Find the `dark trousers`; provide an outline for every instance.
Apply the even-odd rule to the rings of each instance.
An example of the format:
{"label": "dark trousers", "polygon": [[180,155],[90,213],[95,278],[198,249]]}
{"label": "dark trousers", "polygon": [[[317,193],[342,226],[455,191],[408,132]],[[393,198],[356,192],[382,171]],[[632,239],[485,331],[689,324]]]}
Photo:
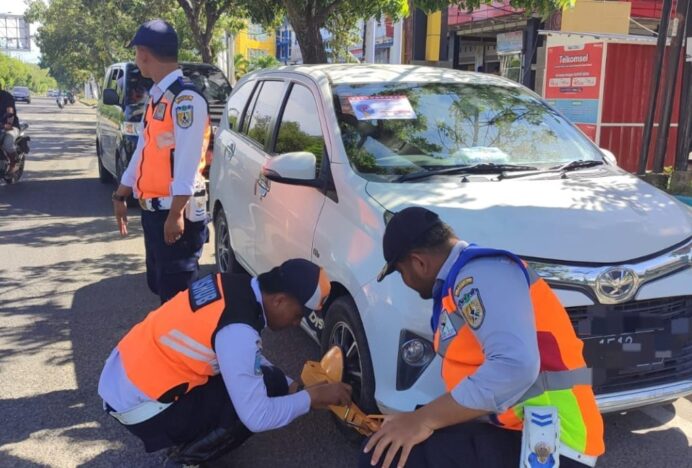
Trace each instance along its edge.
{"label": "dark trousers", "polygon": [[[232,429],[237,439],[245,440],[252,435],[239,419],[221,376],[213,376],[205,385],[194,388],[165,410],[148,420],[138,424],[123,426],[143,441],[147,453],[192,442],[201,438],[217,429]],[[288,394],[288,387],[284,373],[279,368],[262,366],[262,369],[268,396],[279,396]]]}
{"label": "dark trousers", "polygon": [[[411,451],[406,464],[406,468],[455,468],[461,466],[468,468],[515,468],[519,466],[521,451],[521,432],[501,428],[487,423],[477,422],[469,422],[445,428],[434,432],[432,436],[422,443],[414,447]],[[585,465],[564,457],[560,457],[560,468],[572,468],[585,467]],[[371,468],[370,462],[373,451],[366,454],[361,451],[358,466],[362,468]],[[397,455],[390,466],[395,467],[399,457]],[[380,457],[380,466],[385,456]]]}
{"label": "dark trousers", "polygon": [[208,230],[205,222],[192,222],[185,219],[184,233],[178,241],[171,245],[166,244],[164,238],[164,226],[169,210],[155,211],[142,210],[141,220],[144,234],[146,259],[147,281],[150,290],[155,294],[159,295],[162,304],[179,292],[188,288],[190,283],[197,278],[199,266],[198,261],[201,256],[203,246],[208,238]]}

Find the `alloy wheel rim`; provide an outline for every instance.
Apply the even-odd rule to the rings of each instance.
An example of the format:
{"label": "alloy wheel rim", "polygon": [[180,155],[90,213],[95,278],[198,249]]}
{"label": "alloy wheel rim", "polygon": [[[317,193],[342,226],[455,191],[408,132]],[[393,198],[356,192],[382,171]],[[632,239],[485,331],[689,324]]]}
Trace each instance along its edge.
{"label": "alloy wheel rim", "polygon": [[353,331],[348,323],[344,322],[338,322],[332,329],[329,340],[329,347],[337,346],[342,350],[344,357],[344,382],[352,386],[354,395],[360,396],[362,387],[362,368],[359,348]]}
{"label": "alloy wheel rim", "polygon": [[217,257],[220,271],[223,273],[228,272],[230,261],[230,248],[228,230],[225,222],[219,221],[216,234],[217,238]]}

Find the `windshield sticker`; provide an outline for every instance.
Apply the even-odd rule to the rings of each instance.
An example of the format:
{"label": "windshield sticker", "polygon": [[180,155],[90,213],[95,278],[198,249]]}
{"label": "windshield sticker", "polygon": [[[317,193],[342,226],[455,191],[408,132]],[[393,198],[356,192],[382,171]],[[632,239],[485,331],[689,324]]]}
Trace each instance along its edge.
{"label": "windshield sticker", "polygon": [[401,95],[397,96],[351,96],[347,98],[353,110],[355,117],[359,120],[411,120],[416,119],[416,115],[407,97]]}

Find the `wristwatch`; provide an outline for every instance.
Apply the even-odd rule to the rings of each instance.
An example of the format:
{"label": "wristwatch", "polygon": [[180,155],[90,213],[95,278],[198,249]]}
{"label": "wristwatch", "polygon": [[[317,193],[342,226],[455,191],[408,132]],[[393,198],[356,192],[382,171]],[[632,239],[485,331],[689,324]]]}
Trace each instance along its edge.
{"label": "wristwatch", "polygon": [[118,195],[116,190],[112,194],[112,200],[115,201],[124,202],[127,200],[127,196]]}

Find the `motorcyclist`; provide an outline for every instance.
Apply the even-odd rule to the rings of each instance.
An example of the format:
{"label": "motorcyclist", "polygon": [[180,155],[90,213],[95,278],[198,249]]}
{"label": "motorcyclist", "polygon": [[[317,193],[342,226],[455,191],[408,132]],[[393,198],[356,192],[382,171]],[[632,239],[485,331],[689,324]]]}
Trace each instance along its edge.
{"label": "motorcyclist", "polygon": [[12,175],[16,170],[17,152],[15,142],[19,134],[19,121],[17,115],[15,103],[13,96],[8,92],[0,88],[0,147],[5,155],[9,160],[9,166],[8,173]]}

